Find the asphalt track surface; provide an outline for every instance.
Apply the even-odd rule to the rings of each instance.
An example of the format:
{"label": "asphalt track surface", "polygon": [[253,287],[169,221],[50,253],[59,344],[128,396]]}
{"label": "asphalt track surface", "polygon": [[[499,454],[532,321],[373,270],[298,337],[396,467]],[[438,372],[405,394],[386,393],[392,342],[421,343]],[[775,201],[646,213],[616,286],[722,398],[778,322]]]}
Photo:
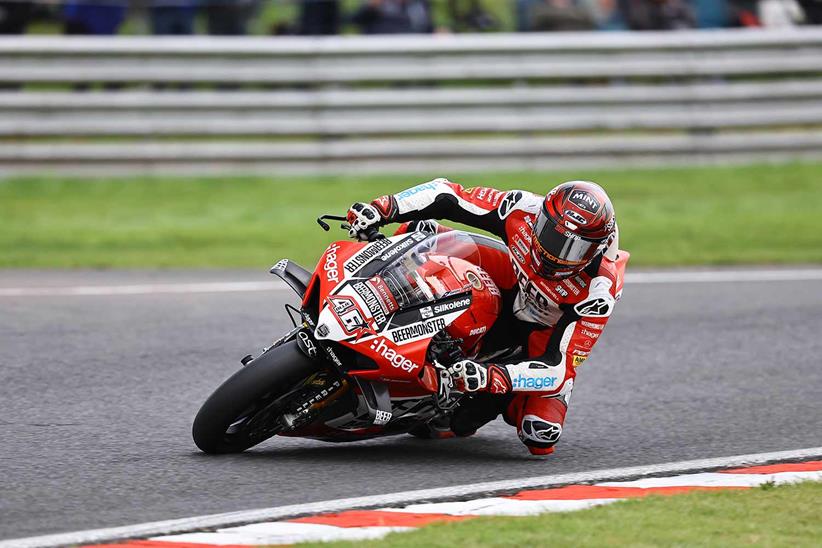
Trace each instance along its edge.
{"label": "asphalt track surface", "polygon": [[[529,457],[509,426],[498,420],[468,439],[425,441],[406,436],[342,445],[276,438],[242,455],[213,457],[200,454],[191,441],[190,422],[203,401],[219,383],[239,366],[237,359],[262,347],[288,324],[281,304],[296,301],[287,291],[224,293],[0,297],[0,539],[112,526],[188,516],[512,478],[818,446],[822,444],[822,280],[730,283],[630,284],[593,355],[580,371],[564,435],[556,453],[546,460]],[[241,272],[34,272],[0,271],[0,288],[241,280],[267,281],[268,274]]]}

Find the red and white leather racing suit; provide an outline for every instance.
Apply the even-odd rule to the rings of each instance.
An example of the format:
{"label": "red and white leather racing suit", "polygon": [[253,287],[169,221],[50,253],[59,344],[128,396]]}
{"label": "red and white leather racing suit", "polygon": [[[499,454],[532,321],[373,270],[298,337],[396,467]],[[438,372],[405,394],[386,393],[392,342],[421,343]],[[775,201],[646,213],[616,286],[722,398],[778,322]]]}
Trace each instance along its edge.
{"label": "red and white leather racing suit", "polygon": [[532,226],[545,197],[520,190],[503,191],[485,187],[467,188],[444,179],[437,179],[392,195],[382,196],[372,202],[387,222],[405,223],[398,232],[423,228],[440,231],[448,229],[426,220],[447,219],[487,231],[502,239],[504,246],[490,239],[480,246],[483,265],[503,294],[503,313],[484,338],[483,349],[475,360],[505,367],[511,381],[512,390],[508,395],[480,394],[458,409],[450,428],[460,435],[468,435],[501,413],[508,423],[516,426],[520,438],[533,454],[549,454],[560,437],[577,369],[589,356],[621,295],[623,282],[618,263],[627,261],[627,252],[617,253],[618,237],[579,274],[562,280],[540,278],[531,266],[530,254]]}

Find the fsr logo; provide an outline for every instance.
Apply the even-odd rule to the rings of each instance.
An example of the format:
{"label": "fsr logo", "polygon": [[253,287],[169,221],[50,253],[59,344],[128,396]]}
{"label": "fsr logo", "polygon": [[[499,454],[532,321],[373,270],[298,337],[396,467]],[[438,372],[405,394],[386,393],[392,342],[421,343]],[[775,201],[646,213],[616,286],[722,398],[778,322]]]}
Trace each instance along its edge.
{"label": "fsr logo", "polygon": [[339,268],[337,258],[337,252],[340,246],[336,244],[332,244],[328,249],[325,258],[324,267],[323,267],[326,274],[326,277],[329,282],[339,283]]}
{"label": "fsr logo", "polygon": [[380,337],[371,343],[370,348],[390,363],[393,367],[398,368],[410,373],[419,367],[419,366],[403,355],[398,353],[387,345],[384,338]]}

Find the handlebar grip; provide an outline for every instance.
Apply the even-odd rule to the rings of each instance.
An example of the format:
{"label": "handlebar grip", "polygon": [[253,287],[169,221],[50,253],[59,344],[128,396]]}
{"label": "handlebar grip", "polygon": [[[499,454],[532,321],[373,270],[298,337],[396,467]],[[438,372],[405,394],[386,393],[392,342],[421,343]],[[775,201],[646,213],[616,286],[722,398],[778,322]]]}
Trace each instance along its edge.
{"label": "handlebar grip", "polygon": [[364,234],[368,242],[372,242],[380,239],[384,239],[385,237],[377,228],[372,227],[364,231]]}

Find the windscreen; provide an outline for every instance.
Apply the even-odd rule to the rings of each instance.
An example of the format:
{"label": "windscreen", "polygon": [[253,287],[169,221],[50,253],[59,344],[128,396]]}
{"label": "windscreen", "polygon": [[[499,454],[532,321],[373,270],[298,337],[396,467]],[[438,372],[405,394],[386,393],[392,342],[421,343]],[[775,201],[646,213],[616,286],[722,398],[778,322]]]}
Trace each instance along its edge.
{"label": "windscreen", "polygon": [[475,238],[483,238],[459,231],[452,231],[433,235],[420,242],[379,270],[370,280],[371,284],[376,287],[385,286],[399,309],[431,302],[453,293],[440,284],[435,284],[437,268],[443,268],[429,262],[429,256],[434,255],[460,258],[481,266],[481,255]]}

